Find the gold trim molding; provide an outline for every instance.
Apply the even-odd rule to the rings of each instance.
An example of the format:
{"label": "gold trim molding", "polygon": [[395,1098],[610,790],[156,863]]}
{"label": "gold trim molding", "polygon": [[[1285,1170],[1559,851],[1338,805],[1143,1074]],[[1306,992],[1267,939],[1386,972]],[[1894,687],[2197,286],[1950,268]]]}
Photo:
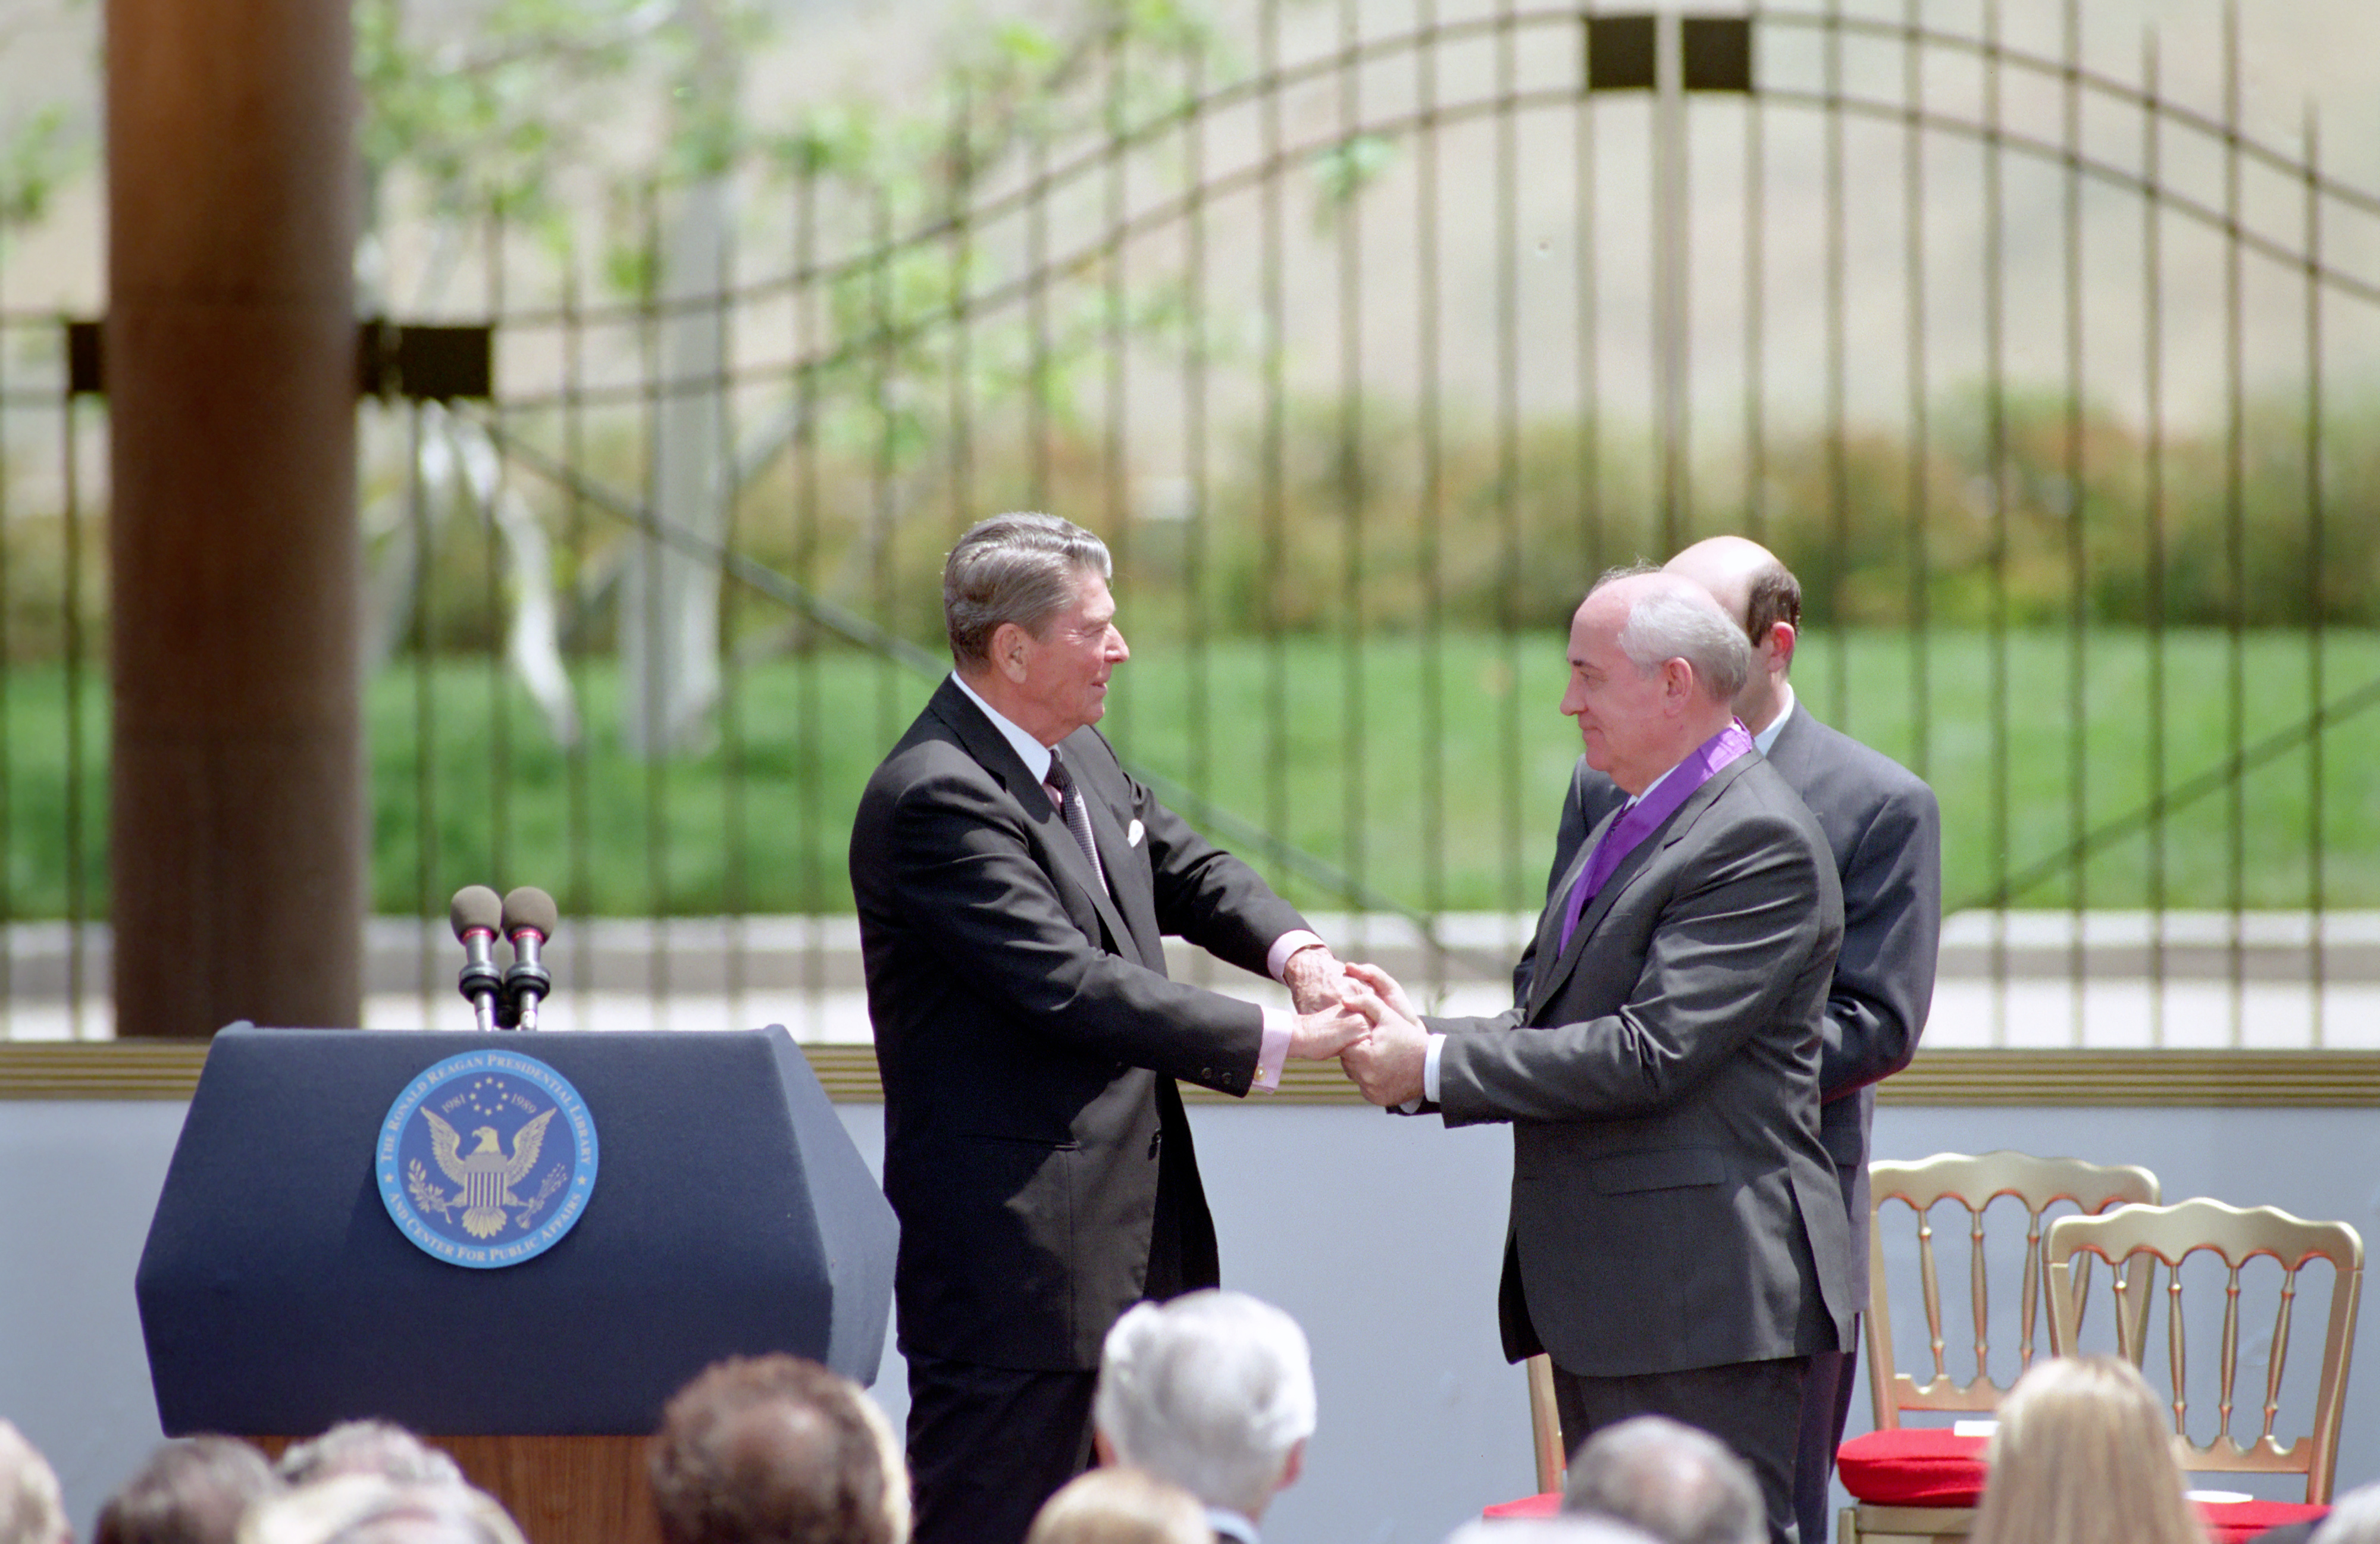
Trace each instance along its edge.
{"label": "gold trim molding", "polygon": [[[1940,1050],[1923,1052],[1911,1068],[1879,1087],[1879,1098],[1888,1104],[1923,1106],[2380,1107],[2380,1052],[2168,1050],[2163,1051]],[[0,1100],[188,1100],[207,1049],[202,1042],[127,1041],[94,1043],[0,1042]],[[803,1048],[828,1095],[838,1103],[881,1101],[874,1048],[865,1045],[816,1045]],[[1357,1105],[1359,1098],[1333,1064],[1293,1064],[1284,1070],[1281,1090],[1260,1102]],[[1205,1089],[1184,1088],[1191,1103],[1237,1102]]]}

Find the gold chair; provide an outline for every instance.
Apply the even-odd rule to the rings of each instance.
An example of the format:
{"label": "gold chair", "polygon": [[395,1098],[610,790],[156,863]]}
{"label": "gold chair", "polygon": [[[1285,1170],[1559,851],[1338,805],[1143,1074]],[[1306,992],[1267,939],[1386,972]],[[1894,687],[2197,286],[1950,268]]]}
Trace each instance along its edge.
{"label": "gold chair", "polygon": [[[1846,1489],[1893,1497],[1979,1490],[1983,1473],[1979,1444],[1901,1434],[1905,1412],[1990,1414],[2007,1391],[1990,1378],[1984,1213],[1993,1200],[2010,1197],[2024,1206],[2027,1222],[2019,1301],[2019,1371],[2034,1359],[2034,1324],[2043,1318],[2045,1213],[2055,1205],[2070,1202],[2085,1213],[2159,1198],[2158,1180],[2147,1169],[1999,1151],[1977,1156],[1943,1154],[1914,1162],[1871,1162],[1870,1268],[1865,1340],[1876,1432],[1843,1444]],[[1931,1374],[1922,1382],[1896,1367],[1882,1237],[1882,1209],[1887,1200],[1903,1203],[1916,1213],[1920,1286],[1932,1360]],[[1969,1296],[1973,1328],[1974,1377],[1961,1382],[1947,1368],[1943,1304],[1930,1213],[1934,1205],[1956,1200],[1970,1215]],[[1840,1544],[1908,1544],[1964,1538],[1971,1529],[1973,1506],[1861,1500],[1840,1514]],[[2129,1339],[2119,1325],[2119,1344],[2136,1363],[2143,1346],[2136,1328]]]}
{"label": "gold chair", "polygon": [[[2201,1198],[2168,1206],[2129,1206],[2104,1216],[2062,1218],[2051,1226],[2045,1254],[2048,1269],[2053,1352],[2075,1344],[2075,1325],[2088,1295],[2088,1266],[2093,1257],[2118,1266],[2141,1255],[2166,1266],[2168,1359],[2178,1460],[2187,1471],[2303,1475],[2305,1509],[2328,1505],[2332,1492],[2342,1408],[2360,1294],[2363,1246],[2355,1229],[2342,1222],[2306,1222],[2274,1208],[2240,1209]],[[2204,1445],[2190,1441],[2185,1383],[2183,1260],[2201,1250],[2214,1254],[2227,1269],[2217,1368],[2219,1427]],[[2331,1293],[2310,1430],[2285,1448],[2274,1435],[2301,1270],[2316,1258],[2332,1267]],[[2230,1431],[2240,1363],[2241,1267],[2258,1255],[2273,1258],[2282,1270],[2265,1378],[2259,1436],[2242,1447]],[[2128,1345],[2143,1343],[2150,1306],[2146,1277],[2131,1281],[2119,1273],[2112,1287],[2119,1336]],[[2292,1518],[2277,1515],[2281,1502],[2204,1506],[2212,1528],[2222,1530],[2231,1511],[2253,1505],[2272,1526]]]}

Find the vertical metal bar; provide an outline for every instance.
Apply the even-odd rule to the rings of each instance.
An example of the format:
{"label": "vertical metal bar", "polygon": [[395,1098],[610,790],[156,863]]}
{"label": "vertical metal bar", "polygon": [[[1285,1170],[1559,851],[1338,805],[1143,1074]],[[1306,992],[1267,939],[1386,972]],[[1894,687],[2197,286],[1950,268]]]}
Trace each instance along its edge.
{"label": "vertical metal bar", "polygon": [[[9,490],[13,473],[6,423],[11,341],[6,321],[6,244],[5,231],[0,231],[0,1042],[13,1039],[15,1024],[14,947],[18,906],[13,876],[15,869],[14,734],[12,687],[15,660],[9,619],[13,603],[13,568],[7,534],[13,529]],[[67,346],[63,327],[58,338],[62,358]]]}
{"label": "vertical metal bar", "polygon": [[[2228,766],[2240,768],[2245,739],[2245,628],[2248,595],[2245,575],[2245,386],[2243,290],[2241,106],[2239,18],[2236,0],[2227,0],[2224,7],[2225,351],[2226,413],[2224,492],[2225,551],[2230,594],[2226,621],[2226,746]],[[2233,773],[2227,785],[2227,836],[2224,899],[2228,915],[2228,969],[2229,994],[2228,1044],[2239,1048],[2244,1036],[2245,772]]]}
{"label": "vertical metal bar", "polygon": [[[1103,527],[1120,577],[1133,571],[1133,523],[1128,492],[1127,379],[1128,343],[1125,232],[1129,210],[1125,158],[1125,71],[1129,33],[1120,18],[1109,33],[1104,124],[1106,136],[1105,229],[1111,249],[1104,277],[1102,332],[1106,363],[1102,460],[1104,501]],[[1116,723],[1111,736],[1121,736],[1129,703],[1120,700],[1108,710]]]}
{"label": "vertical metal bar", "polygon": [[70,389],[64,395],[61,412],[65,508],[63,565],[65,783],[62,812],[66,852],[67,963],[67,1014],[70,1038],[80,1041],[86,1035],[84,1008],[86,967],[85,927],[89,915],[85,849],[83,694],[84,642],[81,612],[82,565],[81,500],[77,431],[79,415],[76,399]]}
{"label": "vertical metal bar", "polygon": [[1184,457],[1190,493],[1184,559],[1188,668],[1185,677],[1187,747],[1185,768],[1190,787],[1211,796],[1210,661],[1208,571],[1209,530],[1208,439],[1208,346],[1207,304],[1206,105],[1204,55],[1194,52],[1186,65],[1184,176],[1187,190],[1185,223],[1187,273],[1184,286],[1188,335],[1184,364]]}
{"label": "vertical metal bar", "polygon": [[[1574,121],[1576,274],[1577,392],[1579,400],[1578,473],[1582,550],[1586,558],[1585,577],[1590,577],[1607,567],[1600,451],[1602,442],[1599,386],[1597,141],[1595,133],[1596,98],[1588,89],[1583,49],[1582,70]],[[1434,53],[1434,41],[1420,51],[1426,60]]]}
{"label": "vertical metal bar", "polygon": [[[1440,350],[1439,140],[1438,129],[1437,21],[1435,0],[1416,0],[1415,90],[1418,124],[1415,151],[1416,304],[1416,410],[1419,467],[1417,552],[1421,565],[1422,606],[1419,670],[1419,787],[1421,802],[1423,910],[1434,922],[1445,912],[1444,594],[1441,566],[1443,486]],[[1433,926],[1428,945],[1428,980],[1433,997],[1442,997],[1447,984],[1447,961]],[[1596,435],[1590,408],[1582,437],[1591,446]],[[1581,120],[1586,116],[1585,93],[1581,90]],[[1591,376],[1591,362],[1582,361],[1582,371]]]}
{"label": "vertical metal bar", "polygon": [[1833,631],[1829,650],[1829,721],[1846,733],[1852,733],[1849,680],[1850,636],[1846,624],[1843,575],[1851,560],[1847,407],[1846,222],[1842,20],[1841,0],[1828,0],[1825,12],[1825,90],[1824,187],[1826,260],[1824,286],[1826,446],[1831,551],[1826,568],[1825,622]]}
{"label": "vertical metal bar", "polygon": [[[646,897],[645,915],[649,920],[648,984],[652,1027],[659,1028],[668,993],[669,954],[663,942],[663,919],[667,914],[666,817],[666,753],[661,734],[648,735],[643,772]],[[649,520],[660,517],[658,445],[663,399],[674,383],[662,380],[660,304],[663,256],[659,229],[658,191],[649,183],[645,195],[645,236],[648,255],[639,310],[643,374],[643,444],[648,447],[644,480],[644,505]],[[651,581],[642,587],[643,626],[652,644],[642,651],[642,700],[657,711],[663,701],[661,613],[665,545],[650,530],[642,537]]]}
{"label": "vertical metal bar", "polygon": [[433,653],[434,622],[431,595],[433,553],[422,476],[424,405],[408,401],[404,407],[407,429],[407,533],[411,548],[411,631],[415,804],[415,882],[414,915],[418,949],[417,986],[422,1027],[431,1024],[436,968],[433,922],[438,828],[435,776]]}
{"label": "vertical metal bar", "polygon": [[[971,93],[963,76],[954,95],[952,163],[956,169],[951,187],[951,329],[949,478],[954,537],[977,517],[973,483],[970,298],[974,255],[974,229],[971,202],[975,181]],[[808,276],[801,292],[809,297],[817,280],[811,268],[815,219],[815,178],[803,182],[803,204],[798,218],[801,272]]]}
{"label": "vertical metal bar", "polygon": [[[1685,114],[1682,17],[1665,8],[1655,16],[1655,82],[1650,120],[1651,179],[1651,288],[1655,334],[1652,341],[1654,406],[1659,473],[1659,551],[1665,558],[1682,546],[1686,529],[1685,358],[1688,244],[1685,175]],[[1509,76],[1499,124],[1509,124],[1512,112]],[[1509,55],[1512,38],[1509,21],[1500,37]]]}
{"label": "vertical metal bar", "polygon": [[[792,386],[795,419],[790,485],[794,572],[808,592],[818,593],[820,559],[817,357],[826,352],[816,261],[818,170],[807,162],[797,172],[793,191]],[[823,1038],[827,959],[821,928],[825,901],[821,849],[826,839],[821,746],[826,731],[821,692],[821,634],[815,628],[806,629],[795,673],[797,903],[807,921],[801,971],[807,1039]],[[964,385],[957,385],[952,439],[953,501],[965,499],[967,439]],[[954,322],[954,382],[965,380],[965,224],[955,236],[961,250]],[[963,148],[958,165],[969,165]]]}
{"label": "vertical metal bar", "polygon": [[[499,886],[509,886],[511,872],[511,801],[514,784],[510,707],[499,512],[508,491],[509,459],[500,453],[494,456],[493,475],[483,517],[485,601],[492,625],[487,675],[490,717],[489,853],[490,870]],[[497,348],[505,305],[504,225],[500,207],[492,207],[487,216],[484,255],[488,313],[492,322],[492,397],[488,412],[501,432],[506,422],[500,374],[493,369],[502,358]]]}
{"label": "vertical metal bar", "polygon": [[[868,327],[869,402],[876,427],[869,475],[873,604],[879,625],[897,632],[899,626],[898,599],[895,390],[895,352],[892,265],[892,221],[890,191],[879,185],[870,196]],[[1026,401],[1030,504],[1045,505],[1047,420],[1042,411],[1047,358],[1046,318],[1041,309],[1042,270],[1038,251],[1029,256],[1030,361]],[[902,675],[890,656],[879,655],[874,672],[877,744],[891,747],[899,733]],[[1038,231],[1045,188],[1037,179],[1028,201],[1028,225]],[[1028,237],[1028,245],[1038,245],[1038,237]]]}
{"label": "vertical metal bar", "polygon": [[1999,898],[1989,928],[1989,973],[1992,983],[1991,1042],[2005,1046],[2008,1030],[2007,890],[2010,868],[2009,646],[2007,635],[2009,529],[2004,318],[2005,219],[2003,176],[2000,0],[1985,0],[1985,315],[1986,449],[1991,502],[1989,610],[1987,619],[1987,677],[1989,740],[1988,793],[1994,894]]}
{"label": "vertical metal bar", "polygon": [[2326,504],[2324,460],[2325,374],[2322,324],[2322,226],[2319,124],[2315,105],[2310,99],[2305,107],[2304,220],[2305,304],[2304,333],[2308,385],[2305,424],[2306,530],[2305,589],[2312,603],[2307,634],[2307,699],[2309,722],[2315,726],[2307,747],[2307,888],[2309,920],[2310,1045],[2320,1049],[2325,1040],[2325,760],[2329,738],[2322,720],[2325,698],[2326,555]]}
{"label": "vertical metal bar", "polygon": [[1923,0],[1904,0],[1904,129],[1903,171],[1908,439],[1907,511],[1911,566],[1908,611],[1912,728],[1911,767],[1922,778],[1929,774],[1932,731],[1930,657],[1930,371],[1927,348],[1927,255],[1925,191]]}
{"label": "vertical metal bar", "polygon": [[[1743,247],[1744,346],[1744,532],[1757,542],[1767,539],[1767,478],[1765,402],[1766,270],[1765,265],[1765,121],[1760,95],[1756,90],[1744,96],[1744,243]],[[1747,24],[1756,43],[1760,30],[1757,0],[1748,9]]]}
{"label": "vertical metal bar", "polygon": [[1496,13],[1497,344],[1497,426],[1501,555],[1499,607],[1503,661],[1500,726],[1502,857],[1500,909],[1513,914],[1533,901],[1522,867],[1523,739],[1521,722],[1519,608],[1524,560],[1520,509],[1518,197],[1516,0],[1498,0]]}
{"label": "vertical metal bar", "polygon": [[1253,589],[1259,609],[1257,623],[1263,645],[1262,711],[1264,725],[1263,781],[1266,826],[1276,839],[1288,840],[1288,685],[1281,614],[1281,586],[1290,568],[1284,526],[1285,433],[1284,379],[1286,313],[1283,282],[1279,0],[1263,0],[1258,11],[1258,92],[1263,176],[1259,188],[1260,289],[1265,322],[1259,497],[1260,539],[1264,554],[1262,576]]}
{"label": "vertical metal bar", "polygon": [[[1050,198],[1047,132],[1037,128],[1027,131],[1028,177],[1026,208],[1026,255],[1029,356],[1026,435],[1029,453],[1029,502],[1034,508],[1047,508],[1051,494],[1051,362],[1049,315],[1048,206]],[[889,225],[880,237],[880,249],[889,268]],[[889,310],[879,308],[879,326],[888,325]]]}
{"label": "vertical metal bar", "polygon": [[[572,474],[565,494],[567,545],[573,579],[569,622],[564,641],[565,662],[574,696],[586,702],[587,643],[583,577],[588,565],[588,513],[582,489],[585,466],[584,322],[580,310],[578,265],[575,251],[565,258],[562,308],[562,430],[565,464]],[[567,879],[565,913],[584,923],[596,909],[591,864],[591,772],[588,734],[583,732],[564,749],[565,857]],[[584,1003],[594,985],[593,947],[570,950],[573,1000]]]}
{"label": "vertical metal bar", "polygon": [[[1342,653],[1342,860],[1348,880],[1343,905],[1356,921],[1347,945],[1362,954],[1370,952],[1360,901],[1367,877],[1366,810],[1366,505],[1372,490],[1365,443],[1362,226],[1358,203],[1352,198],[1340,213],[1339,235],[1342,513],[1344,534]],[[1342,140],[1352,146],[1362,127],[1361,79],[1357,60],[1361,38],[1360,0],[1341,0],[1340,21],[1342,55],[1340,106]]]}
{"label": "vertical metal bar", "polygon": [[[719,729],[722,850],[721,863],[728,1023],[747,1028],[745,1008],[747,977],[747,914],[750,907],[747,764],[744,716],[745,680],[737,643],[737,623],[748,598],[741,586],[729,582],[722,586],[720,645]],[[735,226],[731,221],[722,233],[716,251],[712,322],[718,341],[717,487],[723,553],[731,563],[738,556],[744,536],[740,516],[742,502],[735,392],[736,328],[729,326],[735,276]]]}
{"label": "vertical metal bar", "polygon": [[2070,588],[2069,649],[2067,690],[2069,845],[2075,853],[2069,900],[2069,979],[2071,1043],[2079,1049],[2085,1037],[2084,926],[2088,906],[2086,843],[2088,832],[2088,661],[2089,555],[2085,525],[2090,511],[2085,481],[2084,408],[2085,371],[2082,286],[2081,0],[2065,0],[2063,19],[2062,118],[2066,387],[2065,458],[2067,560]]}
{"label": "vertical metal bar", "polygon": [[2164,804],[2166,786],[2167,695],[2164,356],[2160,66],[2156,35],[2147,30],[2143,44],[2143,319],[2145,435],[2143,510],[2144,582],[2143,590],[2148,717],[2145,743],[2149,816],[2146,836],[2146,900],[2149,921],[2148,973],[2150,1045],[2164,1045],[2166,1000],[2167,835]]}

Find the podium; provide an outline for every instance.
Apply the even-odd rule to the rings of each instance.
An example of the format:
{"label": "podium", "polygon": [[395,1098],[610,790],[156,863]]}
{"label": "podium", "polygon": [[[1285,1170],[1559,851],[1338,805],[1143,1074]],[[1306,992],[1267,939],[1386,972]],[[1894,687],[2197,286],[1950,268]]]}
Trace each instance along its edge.
{"label": "podium", "polygon": [[[169,1436],[211,1431],[249,1435],[273,1451],[343,1419],[375,1416],[399,1422],[453,1452],[474,1481],[506,1502],[534,1544],[654,1537],[643,1452],[668,1397],[709,1363],[729,1356],[791,1351],[871,1383],[883,1352],[897,1231],[892,1214],[807,1062],[786,1031],[501,1034],[257,1028],[241,1025],[215,1036],[176,1149],[138,1270],[136,1291],[161,1422]],[[434,1257],[402,1233],[382,1196],[381,1140],[395,1104],[452,1057],[487,1052],[533,1058],[577,1091],[601,1152],[570,1228],[535,1256],[501,1268],[473,1269]]]}

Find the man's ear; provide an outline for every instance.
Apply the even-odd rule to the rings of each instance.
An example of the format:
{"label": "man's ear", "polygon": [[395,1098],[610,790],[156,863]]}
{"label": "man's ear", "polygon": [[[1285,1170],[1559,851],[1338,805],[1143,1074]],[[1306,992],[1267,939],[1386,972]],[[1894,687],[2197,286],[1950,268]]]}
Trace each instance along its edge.
{"label": "man's ear", "polygon": [[1094,1444],[1097,1465],[1100,1467],[1115,1466],[1119,1461],[1113,1445],[1105,1431],[1094,1427]]}
{"label": "man's ear", "polygon": [[1798,640],[1798,632],[1793,624],[1780,620],[1772,624],[1767,637],[1755,651],[1765,656],[1764,663],[1773,661],[1776,670],[1780,674],[1790,671],[1791,658]]}
{"label": "man's ear", "polygon": [[1284,1464],[1281,1477],[1275,1489],[1285,1489],[1296,1482],[1302,1476],[1304,1456],[1306,1446],[1306,1439],[1301,1439],[1293,1444]]}
{"label": "man's ear", "polygon": [[1673,658],[1664,662],[1661,668],[1664,706],[1673,711],[1680,708],[1694,695],[1694,667],[1682,658]]}
{"label": "man's ear", "polygon": [[1022,685],[1026,677],[1026,664],[1030,645],[1035,641],[1027,629],[1014,622],[1004,622],[997,627],[990,640],[989,655],[992,668],[1012,683]]}

